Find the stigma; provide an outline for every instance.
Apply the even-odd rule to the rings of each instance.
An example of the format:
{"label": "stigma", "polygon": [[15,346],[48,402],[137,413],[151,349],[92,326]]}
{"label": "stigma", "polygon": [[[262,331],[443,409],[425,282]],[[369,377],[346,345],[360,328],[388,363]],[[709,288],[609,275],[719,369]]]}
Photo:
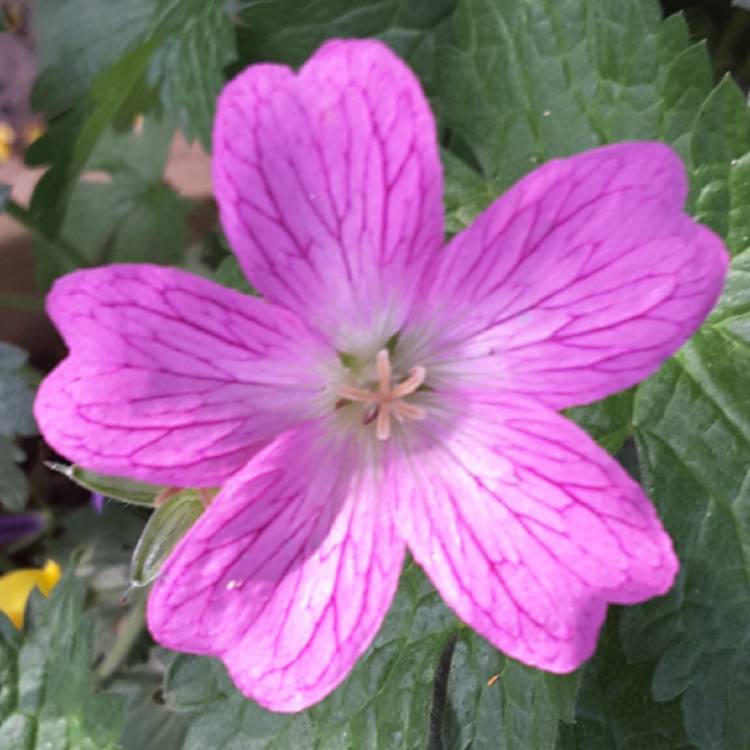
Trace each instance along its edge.
{"label": "stigma", "polygon": [[339,388],[338,395],[343,400],[365,404],[362,419],[363,425],[375,422],[377,438],[382,441],[388,440],[391,435],[391,417],[401,424],[408,419],[421,420],[425,417],[424,409],[404,401],[405,397],[417,391],[424,382],[426,375],[425,367],[413,367],[407,378],[395,383],[388,349],[383,348],[378,352],[376,360],[378,383],[371,389],[347,385]]}

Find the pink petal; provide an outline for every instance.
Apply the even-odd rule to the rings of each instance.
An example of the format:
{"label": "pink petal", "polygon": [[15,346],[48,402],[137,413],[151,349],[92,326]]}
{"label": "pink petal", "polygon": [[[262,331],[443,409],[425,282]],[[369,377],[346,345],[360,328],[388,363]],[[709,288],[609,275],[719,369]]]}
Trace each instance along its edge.
{"label": "pink petal", "polygon": [[505,653],[532,666],[555,672],[571,672],[592,654],[608,602],[630,604],[667,592],[679,568],[668,536],[640,487],[577,426],[537,403],[514,396],[464,397],[456,407],[455,430],[436,443],[434,427],[412,434],[410,471],[394,472],[385,479],[392,490],[396,522],[413,555],[456,614]]}
{"label": "pink petal", "polygon": [[332,41],[321,47],[296,76],[287,66],[252,65],[232,81],[220,96],[214,133],[214,187],[226,233],[252,283],[273,302],[313,317],[316,324],[339,330],[343,323],[381,324],[375,314],[391,313],[398,327],[429,252],[439,249],[443,241],[442,176],[433,117],[417,80],[403,62],[378,41]]}
{"label": "pink petal", "polygon": [[455,367],[469,377],[507,389],[534,395],[555,409],[593,401],[645,379],[695,331],[719,296],[729,260],[720,238],[682,213],[687,188],[685,171],[678,157],[668,147],[655,143],[630,143],[596,149],[572,158],[553,161],[530,174],[480,215],[471,227],[456,237],[446,250],[433,285],[435,304],[446,310],[432,313],[454,321],[451,340],[445,339],[443,357],[458,361]]}
{"label": "pink petal", "polygon": [[376,634],[396,589],[404,551],[370,473],[358,470],[354,447],[341,441],[332,441],[321,424],[314,421],[281,436],[229,482],[170,557],[150,596],[148,616],[149,626],[156,639],[169,648],[221,656],[239,689],[266,707],[280,711],[298,711],[322,699],[343,680]]}
{"label": "pink petal", "polygon": [[72,353],[42,384],[35,405],[35,414],[45,438],[59,453],[91,470],[177,486],[216,486],[244,465],[255,452],[288,427],[308,417],[319,384],[310,360],[317,345],[298,318],[285,311],[178,270],[145,265],[115,266],[74,273],[58,281],[48,299],[48,310]]}

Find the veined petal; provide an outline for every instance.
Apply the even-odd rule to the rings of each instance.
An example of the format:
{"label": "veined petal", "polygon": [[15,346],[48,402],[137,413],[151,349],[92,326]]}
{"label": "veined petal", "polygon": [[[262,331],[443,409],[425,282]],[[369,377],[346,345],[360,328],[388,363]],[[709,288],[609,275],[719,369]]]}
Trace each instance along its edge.
{"label": "veined petal", "polygon": [[433,429],[411,432],[408,469],[388,475],[397,525],[413,555],[456,614],[505,653],[528,664],[554,672],[571,672],[592,654],[608,602],[631,604],[667,592],[679,567],[670,541],[648,499],[623,469],[574,424],[537,403],[511,396],[465,396],[460,405],[462,415],[452,432],[436,442]]}
{"label": "veined petal", "polygon": [[182,271],[147,265],[115,265],[74,273],[59,280],[48,297],[48,311],[69,346],[70,356],[43,382],[36,399],[35,414],[47,442],[65,457],[93,471],[179,486],[217,486],[245,464],[256,451],[292,425],[309,417],[311,403],[321,386],[312,360],[318,344],[293,314]]}
{"label": "veined petal", "polygon": [[433,117],[417,80],[404,63],[378,41],[336,41],[326,43],[295,75],[287,66],[255,64],[236,77],[224,90],[219,100],[214,135],[214,186],[223,226],[250,280],[271,301],[297,311],[327,329],[340,330],[343,324],[383,325],[377,316],[390,315],[399,326],[429,253],[438,250],[443,240],[442,176]]}
{"label": "veined petal", "polygon": [[369,473],[358,470],[357,453],[351,443],[332,440],[321,422],[311,422],[281,436],[228,483],[171,555],[149,598],[148,624],[156,639],[169,648],[216,655],[223,659],[240,691],[272,710],[295,711],[311,705],[332,691],[346,676],[376,634],[397,587],[404,549]]}
{"label": "veined petal", "polygon": [[451,305],[442,315],[453,322],[437,360],[451,361],[453,369],[506,389],[531,394],[557,409],[594,401],[645,379],[695,331],[719,296],[729,260],[720,238],[682,213],[687,187],[684,166],[669,148],[657,143],[631,143],[604,147],[571,158],[553,161],[528,175],[475,220],[474,224],[455,238],[445,251],[433,285],[434,305]]}

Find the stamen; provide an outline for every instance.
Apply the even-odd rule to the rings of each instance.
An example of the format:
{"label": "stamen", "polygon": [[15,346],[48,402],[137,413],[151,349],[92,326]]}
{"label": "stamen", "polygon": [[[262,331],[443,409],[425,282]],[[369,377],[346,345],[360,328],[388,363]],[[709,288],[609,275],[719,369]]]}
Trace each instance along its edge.
{"label": "stamen", "polygon": [[401,423],[408,419],[421,420],[425,418],[425,410],[412,404],[405,403],[402,399],[417,390],[425,382],[426,372],[424,367],[414,367],[410,372],[409,377],[398,385],[392,385],[392,370],[388,348],[377,352],[376,363],[378,379],[377,387],[372,390],[348,385],[339,388],[338,396],[345,401],[362,403],[366,405],[362,414],[362,421],[364,425],[376,422],[376,435],[379,440],[388,440],[391,434],[391,416]]}
{"label": "stamen", "polygon": [[381,349],[377,355],[377,368],[379,379],[379,390],[381,394],[385,395],[389,393],[391,389],[391,368],[389,354],[387,349]]}
{"label": "stamen", "polygon": [[377,419],[376,430],[377,438],[382,441],[387,440],[390,436],[390,403],[380,403]]}
{"label": "stamen", "polygon": [[404,417],[420,421],[424,419],[426,415],[425,409],[401,401],[391,402],[391,410],[400,422],[403,422]]}
{"label": "stamen", "polygon": [[351,401],[370,403],[373,399],[373,393],[364,389],[348,386],[343,386],[339,389],[338,393],[341,398]]}
{"label": "stamen", "polygon": [[390,393],[391,399],[398,399],[415,391],[423,384],[426,376],[426,370],[422,367],[416,367],[411,370],[410,377],[399,385],[394,387]]}

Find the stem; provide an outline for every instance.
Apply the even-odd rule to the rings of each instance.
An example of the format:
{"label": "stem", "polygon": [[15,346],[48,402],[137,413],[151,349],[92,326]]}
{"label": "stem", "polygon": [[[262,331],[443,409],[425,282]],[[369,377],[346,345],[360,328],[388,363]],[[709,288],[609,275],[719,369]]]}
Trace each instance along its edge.
{"label": "stem", "polygon": [[103,683],[113,676],[124,663],[131,649],[141,635],[145,627],[145,615],[146,599],[141,595],[133,605],[121,624],[119,633],[108,654],[96,670],[96,677]]}

